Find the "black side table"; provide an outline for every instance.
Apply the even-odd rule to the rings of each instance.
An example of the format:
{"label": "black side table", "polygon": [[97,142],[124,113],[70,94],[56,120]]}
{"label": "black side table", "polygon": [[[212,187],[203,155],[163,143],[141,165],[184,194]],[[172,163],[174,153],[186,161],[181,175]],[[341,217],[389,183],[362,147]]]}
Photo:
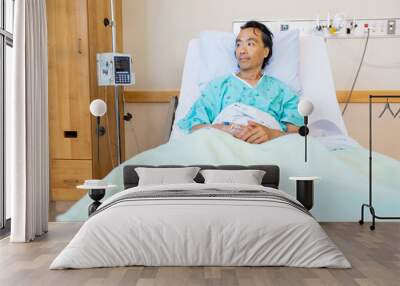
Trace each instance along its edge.
{"label": "black side table", "polygon": [[88,193],[89,196],[94,202],[88,206],[88,212],[89,216],[94,212],[97,210],[97,209],[101,204],[100,200],[104,197],[106,189],[90,189]]}
{"label": "black side table", "polygon": [[115,185],[105,184],[99,185],[95,185],[87,183],[86,182],[92,180],[89,180],[85,181],[85,184],[76,187],[80,189],[84,189],[88,190],[88,194],[89,196],[94,202],[88,206],[88,212],[89,216],[94,212],[97,210],[97,209],[101,204],[100,200],[105,196],[105,193],[107,189],[112,188],[117,186]]}
{"label": "black side table", "polygon": [[314,200],[314,181],[320,178],[316,177],[289,177],[290,180],[292,180],[296,181],[296,198],[307,210],[311,210],[313,206]]}

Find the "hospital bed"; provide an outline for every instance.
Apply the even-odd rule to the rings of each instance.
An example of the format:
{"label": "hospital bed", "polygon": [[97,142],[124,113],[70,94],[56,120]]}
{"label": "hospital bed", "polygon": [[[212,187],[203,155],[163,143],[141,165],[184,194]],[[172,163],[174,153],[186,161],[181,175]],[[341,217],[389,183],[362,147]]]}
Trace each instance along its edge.
{"label": "hospital bed", "polygon": [[[257,146],[234,140],[231,136],[210,130],[199,131],[189,135],[183,135],[177,127],[176,122],[185,115],[200,93],[199,78],[201,78],[201,66],[204,62],[201,57],[201,37],[193,39],[189,42],[184,68],[178,105],[176,97],[171,101],[165,135],[165,144],[137,155],[112,170],[104,179],[120,187],[107,192],[106,197],[123,190],[123,166],[140,164],[153,165],[191,165],[195,164],[214,165],[247,165],[274,164],[279,166],[281,171],[280,187],[294,196],[295,186],[288,178],[292,176],[318,176],[322,179],[315,184],[315,203],[311,213],[320,221],[359,221],[359,207],[368,196],[368,152],[348,136],[337,102],[326,46],[323,39],[313,36],[300,36],[299,47],[299,73],[302,89],[302,95],[313,101],[315,108],[309,119],[312,136],[309,143],[309,162],[304,165],[304,139],[295,135],[288,135]],[[398,161],[377,153],[374,156],[374,176],[377,204],[384,215],[389,215],[398,209],[400,182],[400,165]],[[91,200],[85,196],[65,213],[57,217],[57,221],[84,221],[87,217],[87,207]]]}

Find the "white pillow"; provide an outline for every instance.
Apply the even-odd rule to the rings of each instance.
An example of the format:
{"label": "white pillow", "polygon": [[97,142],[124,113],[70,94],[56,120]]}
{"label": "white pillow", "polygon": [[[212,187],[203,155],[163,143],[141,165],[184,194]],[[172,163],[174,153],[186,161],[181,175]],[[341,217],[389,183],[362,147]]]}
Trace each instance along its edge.
{"label": "white pillow", "polygon": [[139,177],[139,181],[138,186],[153,185],[178,184],[191,183],[195,183],[194,179],[201,168],[197,167],[167,168],[156,168],[136,167],[135,170]]}
{"label": "white pillow", "polygon": [[[205,31],[200,34],[200,50],[199,52],[201,61],[198,83],[202,88],[210,81],[217,77],[230,74],[238,71],[237,61],[234,54],[235,50],[235,41],[236,37],[233,33],[213,31]],[[273,54],[268,65],[265,67],[264,74],[274,77],[285,83],[301,95],[301,84],[299,72],[300,56],[300,51],[299,30],[290,30],[288,31],[282,31],[275,34],[273,40]]]}
{"label": "white pillow", "polygon": [[220,76],[239,71],[238,66],[235,56],[235,41],[236,37],[233,33],[214,31],[205,31],[199,34],[199,55],[200,59],[199,78],[198,82],[200,86],[204,86],[212,80]]}
{"label": "white pillow", "polygon": [[211,183],[231,183],[240,184],[257,185],[261,185],[264,176],[266,172],[261,170],[221,170],[208,169],[200,171],[200,172],[204,178],[206,184]]}

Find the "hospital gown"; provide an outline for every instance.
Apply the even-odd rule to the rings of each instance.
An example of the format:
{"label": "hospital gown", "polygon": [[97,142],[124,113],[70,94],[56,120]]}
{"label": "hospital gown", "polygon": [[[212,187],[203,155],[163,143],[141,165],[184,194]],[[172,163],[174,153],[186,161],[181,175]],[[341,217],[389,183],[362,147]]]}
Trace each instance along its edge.
{"label": "hospital gown", "polygon": [[254,107],[273,116],[279,123],[282,130],[287,131],[286,123],[288,123],[299,126],[303,124],[303,119],[297,110],[299,98],[296,92],[291,89],[285,84],[276,78],[265,75],[258,81],[257,85],[253,87],[232,73],[231,75],[220,77],[210,82],[202,92],[200,97],[193,106],[186,116],[178,122],[178,126],[187,133],[190,132],[193,126],[201,124],[211,124],[217,116],[225,107],[238,102]]}

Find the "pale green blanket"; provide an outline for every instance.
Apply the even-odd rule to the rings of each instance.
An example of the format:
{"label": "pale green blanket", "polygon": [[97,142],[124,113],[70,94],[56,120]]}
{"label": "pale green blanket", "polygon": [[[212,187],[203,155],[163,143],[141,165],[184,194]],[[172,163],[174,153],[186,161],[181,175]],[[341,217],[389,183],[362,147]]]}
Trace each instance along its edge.
{"label": "pale green blanket", "polygon": [[[247,143],[235,138],[230,135],[214,129],[205,129],[144,152],[133,157],[111,171],[105,178],[109,183],[118,184],[118,188],[107,191],[107,197],[123,189],[122,172],[124,164],[146,164],[150,165],[173,164],[190,165],[188,164],[235,165],[274,164],[280,166],[280,189],[295,195],[295,182],[289,180],[289,176],[317,176],[321,178],[315,182],[314,206],[311,212],[320,221],[357,221],[360,216],[360,207],[362,203],[368,202],[368,151],[360,147],[352,147],[341,150],[331,151],[312,137],[308,137],[308,162],[304,163],[304,138],[296,134],[284,136],[260,145]],[[388,157],[374,153],[374,204],[378,215],[400,216],[400,162]],[[65,213],[57,217],[57,221],[84,221],[87,217],[87,207],[92,200],[86,195]]]}

